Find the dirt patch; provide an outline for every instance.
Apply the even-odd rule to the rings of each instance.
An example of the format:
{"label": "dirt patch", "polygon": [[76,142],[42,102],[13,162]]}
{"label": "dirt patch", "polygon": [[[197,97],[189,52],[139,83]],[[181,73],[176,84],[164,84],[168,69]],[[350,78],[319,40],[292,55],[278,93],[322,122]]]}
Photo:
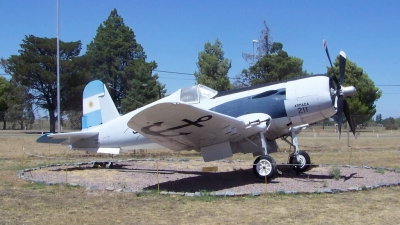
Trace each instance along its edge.
{"label": "dirt patch", "polygon": [[375,188],[381,186],[392,186],[400,184],[400,172],[366,167],[339,167],[341,176],[339,180],[335,180],[330,174],[331,166],[319,166],[297,176],[295,171],[283,165],[277,167],[283,173],[267,183],[255,177],[252,170],[248,164],[242,161],[218,162],[218,172],[202,172],[202,168],[211,166],[205,163],[196,161],[174,162],[158,162],[158,175],[157,172],[157,162],[151,161],[128,161],[115,163],[113,169],[101,169],[93,168],[88,164],[68,166],[53,166],[25,172],[24,177],[49,183],[72,183],[92,189],[107,190],[130,190],[134,191],[151,190],[157,190],[159,184],[160,190],[172,192],[196,192],[200,191],[215,192],[224,192],[228,191],[238,194],[257,192],[261,193],[281,191],[290,192],[328,192],[338,190],[344,191],[365,188]]}

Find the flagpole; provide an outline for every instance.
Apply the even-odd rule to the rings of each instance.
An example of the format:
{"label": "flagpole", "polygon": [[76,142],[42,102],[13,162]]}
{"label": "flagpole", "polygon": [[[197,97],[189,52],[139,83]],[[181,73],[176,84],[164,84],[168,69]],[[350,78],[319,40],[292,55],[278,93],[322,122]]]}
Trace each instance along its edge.
{"label": "flagpole", "polygon": [[60,59],[59,40],[59,0],[57,0],[57,119],[58,117],[57,123],[58,133],[60,133],[60,123],[61,119],[60,112],[60,76],[59,63]]}

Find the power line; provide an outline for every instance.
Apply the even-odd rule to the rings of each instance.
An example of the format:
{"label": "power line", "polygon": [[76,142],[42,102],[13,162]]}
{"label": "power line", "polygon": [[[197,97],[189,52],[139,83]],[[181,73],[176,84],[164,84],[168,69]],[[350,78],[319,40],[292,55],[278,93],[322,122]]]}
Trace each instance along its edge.
{"label": "power line", "polygon": [[[191,78],[183,78],[169,77],[165,77],[159,76],[159,78],[167,79],[182,80],[190,80],[194,81],[197,79]],[[228,78],[231,80],[236,80],[239,78]]]}
{"label": "power line", "polygon": [[[152,70],[156,72],[157,72],[173,74],[185,75],[190,76],[194,76],[194,74],[193,73],[179,72],[174,71],[160,70]],[[400,84],[383,84],[381,85],[374,85],[377,86],[400,86]],[[178,79],[185,80],[195,80],[193,79],[187,79],[175,78],[161,77],[159,78],[170,79],[176,79],[180,80]],[[228,79],[235,80],[239,78],[237,78],[230,78]]]}
{"label": "power line", "polygon": [[[154,70],[152,71],[164,73],[175,74],[190,76],[194,76],[194,74],[182,72],[171,71],[161,70]],[[193,78],[178,78],[164,77],[160,77],[158,78],[168,79],[185,80],[196,80]],[[233,78],[229,77],[230,80],[236,80],[240,78]]]}
{"label": "power line", "polygon": [[153,71],[165,73],[177,74],[184,75],[189,75],[194,76],[194,74],[192,73],[178,72],[171,71],[159,70],[153,70]]}
{"label": "power line", "polygon": [[183,80],[196,80],[193,78],[181,78],[167,77],[160,77],[158,78],[168,79]]}

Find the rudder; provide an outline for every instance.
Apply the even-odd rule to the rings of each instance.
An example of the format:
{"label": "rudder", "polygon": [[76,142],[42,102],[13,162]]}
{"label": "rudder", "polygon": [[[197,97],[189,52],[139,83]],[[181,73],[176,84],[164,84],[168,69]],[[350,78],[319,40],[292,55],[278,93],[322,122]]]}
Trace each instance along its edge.
{"label": "rudder", "polygon": [[102,124],[107,122],[120,116],[110,95],[105,85],[99,80],[95,80],[86,85],[83,94],[83,108],[82,125],[82,129],[84,129]]}

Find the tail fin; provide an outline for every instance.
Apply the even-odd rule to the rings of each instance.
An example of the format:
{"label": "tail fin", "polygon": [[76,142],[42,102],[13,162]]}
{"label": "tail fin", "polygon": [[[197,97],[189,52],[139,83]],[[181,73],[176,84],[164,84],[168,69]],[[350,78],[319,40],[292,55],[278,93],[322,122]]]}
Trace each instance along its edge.
{"label": "tail fin", "polygon": [[86,85],[83,94],[83,108],[82,125],[82,129],[84,129],[102,124],[107,122],[120,116],[105,85],[99,80],[95,80]]}

